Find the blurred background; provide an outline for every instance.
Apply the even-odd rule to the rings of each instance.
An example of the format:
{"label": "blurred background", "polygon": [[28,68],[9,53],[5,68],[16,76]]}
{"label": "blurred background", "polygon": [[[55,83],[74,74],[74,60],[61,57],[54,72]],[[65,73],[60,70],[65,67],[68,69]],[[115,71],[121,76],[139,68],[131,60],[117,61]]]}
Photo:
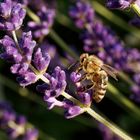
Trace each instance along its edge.
{"label": "blurred background", "polygon": [[[76,140],[78,139],[83,140],[87,139],[88,140],[114,140],[118,138],[105,127],[100,124],[95,120],[85,113],[81,115],[72,119],[65,119],[63,113],[63,109],[55,108],[51,110],[47,110],[47,104],[43,100],[43,95],[37,92],[35,88],[37,84],[32,85],[25,88],[20,87],[16,80],[16,76],[10,73],[10,64],[4,61],[5,60],[0,60],[0,100],[9,102],[17,113],[26,116],[28,121],[34,125],[40,132],[39,140]],[[105,98],[98,104],[94,103],[92,107],[99,113],[109,119],[136,139],[140,140],[140,102],[135,100],[131,98],[132,92],[130,89],[130,83],[131,85],[133,80],[133,76],[129,72],[127,76],[122,74],[122,77],[117,76],[119,80],[117,82],[111,78],[110,79],[111,84],[112,84],[106,94]],[[70,6],[74,4],[75,1],[57,0],[58,1],[52,0],[46,0],[44,1],[47,6],[56,10],[56,15],[54,23],[51,28],[56,32],[58,36],[55,34],[51,33],[44,37],[43,42],[47,41],[55,47],[49,48],[54,58],[51,65],[49,67],[48,71],[52,73],[52,70],[55,66],[60,65],[67,71],[68,76],[70,72],[67,67],[75,61],[72,57],[73,57],[66,47],[67,45],[75,54],[79,55],[84,52],[83,47],[83,43],[79,36],[82,31],[75,26],[74,23],[68,14]],[[125,47],[132,48],[137,48],[139,51],[140,43],[140,31],[139,27],[134,26],[130,25],[130,21],[136,16],[132,10],[128,9],[123,11],[115,10],[111,10],[107,9],[105,5],[105,1],[100,0],[90,1],[90,3],[93,7],[96,13],[97,18],[102,21],[103,25],[110,27],[123,42]],[[36,1],[30,1],[29,7],[34,11],[39,7]],[[0,140],[8,140],[8,138],[4,132],[0,130]],[[30,20],[27,14],[25,21],[25,23],[22,28],[26,27],[26,22]],[[2,31],[0,37],[2,37],[4,33]],[[140,94],[136,97],[140,98]],[[62,39],[65,43],[61,42]]]}

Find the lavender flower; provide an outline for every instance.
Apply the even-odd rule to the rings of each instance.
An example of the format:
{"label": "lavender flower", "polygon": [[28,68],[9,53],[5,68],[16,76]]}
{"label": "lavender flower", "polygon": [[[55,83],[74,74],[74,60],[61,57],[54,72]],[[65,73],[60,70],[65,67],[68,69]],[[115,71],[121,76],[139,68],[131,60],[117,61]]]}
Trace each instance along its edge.
{"label": "lavender flower", "polygon": [[48,9],[44,6],[42,7],[41,8],[41,9],[37,14],[40,18],[41,21],[39,23],[31,21],[28,23],[29,28],[33,31],[33,35],[37,38],[41,37],[48,34],[50,30],[50,29],[52,26],[54,21],[55,13],[54,9]]}
{"label": "lavender flower", "polygon": [[46,51],[42,49],[41,51],[41,48],[38,48],[34,55],[34,60],[33,58],[34,64],[38,71],[39,69],[40,73],[42,70],[44,73],[47,69],[50,62],[50,58],[51,60],[50,56],[47,51]]}
{"label": "lavender flower", "polygon": [[13,110],[9,104],[4,102],[0,102],[0,129],[1,129],[6,132],[10,139],[18,139],[20,138],[21,140],[25,140],[26,137],[26,140],[37,140],[38,138],[38,133],[37,129],[31,128],[27,128],[26,124],[27,124],[26,118],[23,116],[17,115]]}
{"label": "lavender flower", "polygon": [[65,72],[63,70],[62,71],[60,67],[56,67],[54,71],[55,72],[51,74],[53,75],[49,75],[47,72],[45,75],[48,79],[50,83],[49,85],[45,83],[45,84],[37,86],[37,90],[41,92],[45,93],[44,99],[47,103],[48,104],[48,108],[51,109],[55,106],[63,106],[63,103],[60,101],[56,99],[56,98],[60,96],[63,91],[65,90],[66,86],[66,79]]}
{"label": "lavender flower", "polygon": [[[47,103],[48,105],[48,109],[52,109],[54,106],[58,106],[62,108],[64,108],[64,113],[66,118],[72,118],[81,114],[84,112],[85,112],[84,107],[90,106],[88,105],[91,104],[91,95],[90,97],[88,93],[83,94],[79,92],[79,94],[77,98],[79,99],[79,103],[82,102],[81,105],[83,102],[83,106],[75,104],[74,102],[64,98],[64,100],[60,100],[59,96],[61,96],[64,91],[65,93],[66,85],[66,78],[65,73],[61,68],[57,66],[52,74],[53,75],[51,75],[47,73],[45,75],[48,80],[49,80],[49,84],[38,85],[37,88],[38,91],[44,93],[45,93],[44,99]],[[77,77],[73,78],[76,79],[76,78]]]}
{"label": "lavender flower", "polygon": [[25,17],[26,11],[23,9],[21,4],[13,2],[10,0],[6,0],[2,3],[0,3],[0,30],[6,30],[10,31],[19,29],[21,26],[23,22],[23,20]]}
{"label": "lavender flower", "polygon": [[[41,73],[46,71],[50,61],[50,57],[47,52],[40,49],[40,48],[35,51],[34,56],[32,59],[34,49],[36,44],[36,42],[32,40],[32,37],[31,32],[28,32],[23,34],[20,40],[19,38],[18,45],[14,41],[14,40],[8,36],[6,36],[2,39],[0,40],[0,44],[2,44],[4,51],[0,56],[2,58],[10,61],[13,63],[14,63],[11,67],[11,72],[18,75],[18,77],[17,79],[21,86],[26,86],[35,82],[39,79],[38,74],[37,76],[36,72],[37,71]],[[34,71],[33,72],[32,65],[35,66],[36,70],[36,71]],[[32,61],[33,58],[33,63]]]}
{"label": "lavender flower", "polygon": [[63,103],[64,101],[64,113],[66,118],[69,119],[77,116],[85,112],[85,110],[78,105],[74,104],[72,101],[68,100],[64,100]]}
{"label": "lavender flower", "polygon": [[84,28],[82,27],[86,26],[86,24],[91,24],[94,20],[94,11],[90,4],[80,1],[77,1],[75,6],[70,7],[70,11],[69,13],[70,15],[73,19],[75,23],[78,28]]}

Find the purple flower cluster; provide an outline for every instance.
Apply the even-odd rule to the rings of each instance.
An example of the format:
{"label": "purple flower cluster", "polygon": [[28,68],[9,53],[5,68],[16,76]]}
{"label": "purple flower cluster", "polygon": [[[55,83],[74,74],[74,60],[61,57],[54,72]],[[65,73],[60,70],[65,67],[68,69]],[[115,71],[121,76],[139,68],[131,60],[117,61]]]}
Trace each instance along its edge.
{"label": "purple flower cluster", "polygon": [[47,52],[44,51],[39,48],[34,52],[34,56],[33,54],[34,48],[36,44],[36,42],[32,40],[32,37],[31,32],[26,32],[28,33],[23,33],[21,39],[19,39],[18,44],[10,37],[6,35],[3,39],[0,40],[0,44],[2,45],[4,50],[2,54],[0,54],[0,57],[13,63],[13,64],[11,67],[11,72],[18,75],[18,77],[17,79],[21,86],[26,86],[30,84],[35,83],[38,79],[40,77],[37,77],[36,73],[32,71],[31,63],[33,63],[34,66],[40,73],[46,71],[50,61],[50,57]]}
{"label": "purple flower cluster", "polygon": [[48,34],[50,30],[51,26],[52,27],[54,20],[55,14],[55,10],[53,9],[48,9],[44,6],[43,8],[42,6],[40,10],[37,14],[40,19],[40,23],[39,21],[38,23],[33,21],[28,22],[28,27],[29,25],[30,30],[34,31],[33,32],[34,37],[39,38]]}
{"label": "purple flower cluster", "polygon": [[16,30],[20,28],[23,22],[23,20],[26,14],[26,11],[23,9],[21,4],[12,2],[11,0],[6,0],[2,3],[0,3],[0,30],[10,30],[8,31]]}
{"label": "purple flower cluster", "polygon": [[[37,88],[38,91],[43,93],[45,94],[44,99],[47,103],[48,105],[48,109],[52,109],[54,106],[58,106],[64,108],[65,113],[65,117],[68,118],[72,118],[84,112],[84,109],[78,105],[77,105],[71,101],[67,99],[61,99],[60,96],[61,96],[64,91],[65,93],[66,85],[67,85],[66,80],[66,75],[64,71],[59,67],[57,66],[54,71],[51,75],[47,73],[46,72],[45,77],[49,80],[49,84],[46,84],[38,85]],[[80,100],[83,104],[84,105],[90,104],[91,102],[90,100],[90,103],[85,101],[89,101],[89,96],[88,98],[87,94],[83,94],[83,97],[82,95],[78,97],[82,100]],[[73,79],[76,79],[76,76],[74,76],[75,78]]]}
{"label": "purple flower cluster", "polygon": [[[51,57],[48,53],[48,49],[44,45],[41,47],[35,48],[36,44],[36,43],[32,38],[32,34],[30,30],[29,32],[25,32],[21,33],[22,37],[18,39],[16,36],[15,32],[12,32],[13,38],[7,35],[4,36],[0,41],[0,45],[2,46],[3,50],[1,54],[0,53],[0,58],[4,59],[13,63],[11,67],[11,72],[18,75],[17,79],[21,86],[27,86],[27,85],[35,83],[37,80],[41,79],[47,83],[45,83],[37,86],[37,90],[44,93],[44,99],[47,103],[48,104],[48,108],[51,109],[55,106],[58,106],[64,108],[65,112],[65,117],[67,118],[71,118],[76,116],[84,112],[84,107],[90,106],[91,102],[91,95],[87,93],[84,94],[82,91],[78,91],[78,86],[77,89],[77,97],[78,105],[74,103],[74,102],[67,99],[61,99],[62,92],[63,93],[65,93],[67,82],[66,84],[66,75],[64,71],[59,67],[55,68],[53,73],[51,74],[47,73],[46,71],[49,65]],[[38,14],[42,20],[42,22],[38,23],[34,22],[35,26],[42,27],[40,28],[34,32],[36,37],[38,37],[47,34],[46,30],[51,26],[53,22],[54,12],[43,7],[41,11]],[[76,79],[77,75],[73,76],[73,78]],[[68,96],[69,94],[66,93]],[[30,24],[31,26],[31,21]]]}
{"label": "purple flower cluster", "polygon": [[20,115],[17,115],[13,110],[9,104],[5,102],[0,102],[0,129],[7,133],[7,134],[9,138],[14,140],[18,139],[23,140],[37,140],[38,138],[38,130],[34,128],[28,128],[27,126],[27,122],[25,117]]}
{"label": "purple flower cluster", "polygon": [[94,20],[94,12],[93,7],[92,9],[89,3],[85,4],[83,2],[82,4],[80,0],[76,2],[76,6],[70,7],[70,11],[69,13],[71,17],[73,17],[74,20],[77,27],[82,28],[84,28],[87,24],[91,24]]}
{"label": "purple flower cluster", "polygon": [[[136,49],[126,49],[124,46],[124,44],[109,27],[104,26],[101,21],[99,21],[96,17],[94,12],[92,15],[92,17],[90,17],[90,20],[94,22],[90,23],[87,16],[77,16],[78,15],[86,15],[87,12],[88,14],[88,10],[90,11],[94,11],[92,7],[90,5],[89,7],[89,3],[81,1],[82,2],[78,1],[75,5],[70,8],[70,15],[77,27],[80,28],[82,27],[83,31],[82,35],[81,36],[84,46],[84,51],[89,52],[87,53],[92,53],[96,55],[103,60],[103,62],[112,66],[119,70],[125,71],[125,72],[133,74],[136,74],[140,72],[140,51],[139,51]],[[134,80],[136,84],[134,87],[132,87],[134,93],[134,97],[136,95],[140,98],[139,90],[140,92],[139,83],[134,79]],[[79,6],[77,5],[83,5],[83,7],[87,7],[84,5],[88,5],[88,8],[88,9],[82,11],[79,11]],[[81,26],[77,25],[77,22],[80,23],[80,19],[82,23],[84,20],[84,22],[83,26]],[[82,17],[86,19],[81,19],[81,18]]]}

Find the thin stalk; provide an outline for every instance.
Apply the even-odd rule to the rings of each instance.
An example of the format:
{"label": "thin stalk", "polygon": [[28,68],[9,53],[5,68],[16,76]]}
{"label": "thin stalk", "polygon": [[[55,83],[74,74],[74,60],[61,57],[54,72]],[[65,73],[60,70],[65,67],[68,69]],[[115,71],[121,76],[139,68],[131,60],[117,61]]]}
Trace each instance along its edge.
{"label": "thin stalk", "polygon": [[87,108],[87,110],[86,110],[88,114],[89,114],[93,117],[98,121],[106,126],[113,132],[119,136],[121,138],[125,140],[133,140],[133,138],[132,138],[126,134],[119,128],[114,124],[109,121],[108,121],[93,110],[91,108]]}
{"label": "thin stalk", "polygon": [[138,4],[134,3],[132,3],[130,7],[135,11],[135,14],[136,12],[139,17],[140,17],[140,6]]}

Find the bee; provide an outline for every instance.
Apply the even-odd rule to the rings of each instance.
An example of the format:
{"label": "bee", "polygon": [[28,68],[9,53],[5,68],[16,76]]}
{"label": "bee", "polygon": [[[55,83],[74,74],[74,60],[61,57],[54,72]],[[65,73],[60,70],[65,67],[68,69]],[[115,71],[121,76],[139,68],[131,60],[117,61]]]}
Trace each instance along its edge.
{"label": "bee", "polygon": [[97,103],[101,101],[105,95],[107,87],[108,81],[108,75],[112,77],[116,80],[117,80],[116,76],[117,72],[115,69],[108,65],[104,64],[102,60],[101,60],[97,57],[94,55],[90,55],[87,53],[83,53],[80,57],[78,69],[77,67],[76,72],[78,73],[83,70],[82,75],[81,79],[77,82],[81,82],[86,80],[90,80],[90,84],[86,85],[83,89],[84,89],[84,91],[92,89],[94,93],[93,94],[93,98]]}

